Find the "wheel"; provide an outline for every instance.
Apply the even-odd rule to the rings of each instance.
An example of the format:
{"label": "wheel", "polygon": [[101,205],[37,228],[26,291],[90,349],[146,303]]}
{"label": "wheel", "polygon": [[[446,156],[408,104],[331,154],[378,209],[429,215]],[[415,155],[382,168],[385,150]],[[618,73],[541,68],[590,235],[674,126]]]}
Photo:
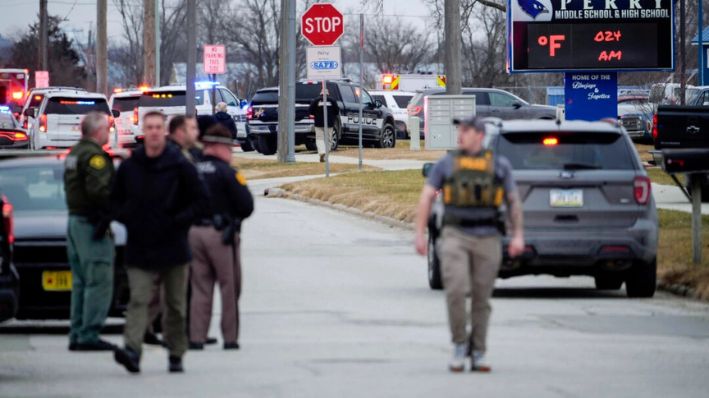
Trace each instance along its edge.
{"label": "wheel", "polygon": [[330,146],[329,150],[331,151],[335,151],[338,149],[341,135],[341,127],[339,121],[336,121],[333,127],[330,142]]}
{"label": "wheel", "polygon": [[260,153],[260,150],[258,145],[258,141],[257,137],[252,136],[248,136],[250,137],[247,137],[247,140],[251,146],[256,151]]}
{"label": "wheel", "polygon": [[595,276],[595,285],[598,290],[616,290],[620,289],[623,283],[623,279],[621,275],[607,274],[600,274]]}
{"label": "wheel", "polygon": [[317,146],[314,140],[306,140],[305,143],[306,149],[310,151],[317,151]]}
{"label": "wheel", "polygon": [[394,128],[391,124],[387,124],[382,127],[379,139],[376,143],[376,147],[381,148],[391,148],[395,147],[396,143],[396,133]]}
{"label": "wheel", "polygon": [[635,298],[646,298],[651,297],[655,294],[657,279],[657,266],[655,259],[648,263],[640,261],[636,261],[628,272],[625,282],[626,282],[626,289],[628,297]]}
{"label": "wheel", "polygon": [[427,256],[428,268],[428,277],[429,287],[433,290],[442,290],[443,286],[440,265],[440,261],[436,251],[435,238],[429,233],[428,242]]}
{"label": "wheel", "polygon": [[252,145],[250,140],[248,139],[246,139],[242,141],[239,141],[242,151],[246,152],[250,152],[255,150],[255,149]]}
{"label": "wheel", "polygon": [[277,151],[277,137],[274,135],[258,135],[258,148],[260,153],[264,155],[274,155]]}

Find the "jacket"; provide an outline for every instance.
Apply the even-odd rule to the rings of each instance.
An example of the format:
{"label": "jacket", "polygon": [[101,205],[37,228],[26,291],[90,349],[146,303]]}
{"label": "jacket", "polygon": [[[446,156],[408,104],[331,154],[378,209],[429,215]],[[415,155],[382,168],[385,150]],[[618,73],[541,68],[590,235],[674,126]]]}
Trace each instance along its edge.
{"label": "jacket", "polygon": [[[314,116],[314,127],[324,127],[324,106],[323,97],[319,96],[311,101],[309,108],[309,114]],[[339,116],[339,108],[336,102],[332,98],[328,96],[328,108],[327,106],[328,127],[333,127],[336,120]]]}
{"label": "jacket", "polygon": [[65,160],[64,188],[66,193],[67,206],[70,214],[87,216],[95,222],[101,216],[108,213],[111,189],[115,172],[112,160],[99,144],[89,139],[81,139],[71,150]]}
{"label": "jacket", "polygon": [[206,154],[196,165],[197,169],[207,188],[212,216],[217,215],[236,221],[236,232],[240,231],[240,222],[251,215],[254,209],[254,203],[252,195],[247,186],[246,181],[241,173],[222,160]]}
{"label": "jacket", "polygon": [[115,212],[115,219],[124,224],[128,234],[125,252],[125,264],[146,269],[156,269],[188,263],[191,259],[187,236],[190,225],[204,214],[208,201],[205,188],[195,168],[174,145],[167,145],[161,155],[155,158],[148,158],[144,147],[138,148],[131,157],[121,164],[116,175],[116,182],[111,197]]}
{"label": "jacket", "polygon": [[237,135],[237,127],[235,122],[232,116],[225,112],[218,112],[214,114],[214,116],[218,123],[222,124],[226,128],[229,130],[233,139],[236,139]]}

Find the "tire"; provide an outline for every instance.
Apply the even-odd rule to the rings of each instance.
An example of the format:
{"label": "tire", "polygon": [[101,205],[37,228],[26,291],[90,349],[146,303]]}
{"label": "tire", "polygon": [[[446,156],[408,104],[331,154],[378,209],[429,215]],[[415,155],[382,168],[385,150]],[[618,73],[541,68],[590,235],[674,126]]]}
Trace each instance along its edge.
{"label": "tire", "polygon": [[379,139],[376,143],[376,147],[381,148],[394,148],[396,145],[396,132],[394,128],[391,124],[385,124],[381,130]]}
{"label": "tire", "polygon": [[626,282],[626,290],[628,297],[635,298],[646,298],[653,297],[656,290],[657,278],[657,268],[656,259],[655,259],[648,263],[640,261],[636,261],[628,272],[625,282]]}
{"label": "tire", "polygon": [[266,155],[274,155],[277,151],[277,137],[274,135],[258,135],[258,145],[259,153]]}
{"label": "tire", "polygon": [[314,140],[306,140],[305,143],[306,149],[310,151],[317,151],[317,146]]}
{"label": "tire", "polygon": [[247,152],[251,152],[255,150],[249,139],[244,139],[246,140],[240,141],[239,140],[242,151]]}
{"label": "tire", "polygon": [[341,135],[341,129],[340,122],[338,121],[337,120],[333,127],[332,131],[332,135],[330,141],[330,146],[329,150],[332,151],[336,151],[339,147]]}
{"label": "tire", "polygon": [[595,285],[598,290],[619,290],[623,283],[623,279],[621,275],[609,274],[599,274],[594,277],[595,281]]}
{"label": "tire", "polygon": [[428,280],[430,289],[435,290],[442,290],[443,288],[442,278],[440,266],[440,261],[436,249],[435,240],[429,232],[428,243],[427,257],[428,267]]}

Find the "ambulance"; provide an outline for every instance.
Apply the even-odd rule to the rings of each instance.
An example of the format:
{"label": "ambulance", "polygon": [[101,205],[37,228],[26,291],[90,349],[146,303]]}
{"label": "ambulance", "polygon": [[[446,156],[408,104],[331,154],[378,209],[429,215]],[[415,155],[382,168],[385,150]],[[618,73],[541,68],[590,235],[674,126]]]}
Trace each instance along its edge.
{"label": "ambulance", "polygon": [[379,76],[377,86],[377,90],[415,92],[435,88],[446,88],[446,76],[429,73],[401,74],[385,73]]}

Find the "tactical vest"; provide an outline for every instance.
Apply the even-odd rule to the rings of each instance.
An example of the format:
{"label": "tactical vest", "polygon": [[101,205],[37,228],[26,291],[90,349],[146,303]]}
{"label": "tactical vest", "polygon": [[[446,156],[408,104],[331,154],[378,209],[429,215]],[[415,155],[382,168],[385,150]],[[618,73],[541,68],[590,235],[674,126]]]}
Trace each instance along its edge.
{"label": "tactical vest", "polygon": [[498,220],[498,210],[504,198],[504,187],[502,182],[495,173],[495,159],[491,151],[485,151],[477,156],[471,156],[459,150],[453,157],[453,172],[445,181],[443,187],[443,202],[445,206],[444,224],[463,226],[480,226],[484,225],[497,226]]}

